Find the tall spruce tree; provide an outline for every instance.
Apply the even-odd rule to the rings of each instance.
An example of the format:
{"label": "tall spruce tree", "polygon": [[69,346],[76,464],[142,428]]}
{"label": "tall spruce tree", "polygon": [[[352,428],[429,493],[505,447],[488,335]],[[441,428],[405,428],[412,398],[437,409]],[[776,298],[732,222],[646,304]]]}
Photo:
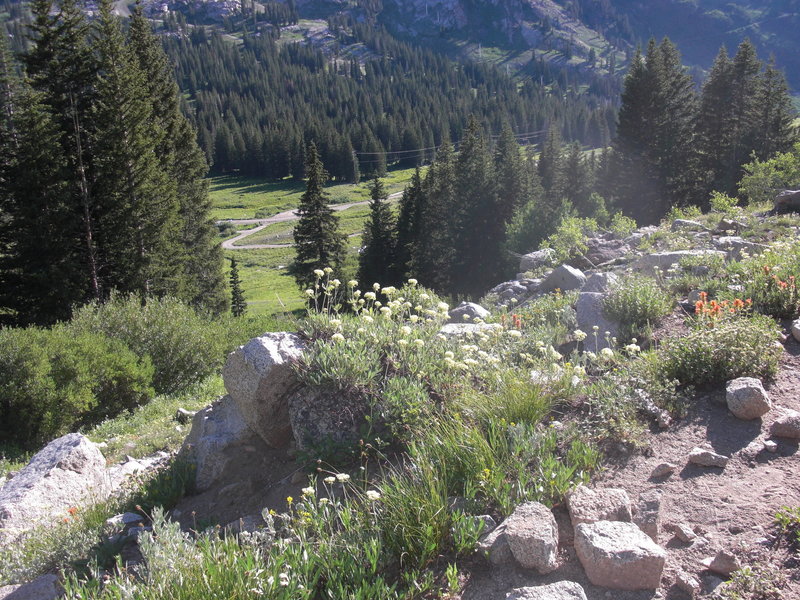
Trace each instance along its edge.
{"label": "tall spruce tree", "polygon": [[237,260],[231,256],[230,261],[230,276],[229,280],[230,284],[231,302],[230,301],[231,312],[234,317],[238,317],[242,316],[246,313],[247,305],[241,285]]}
{"label": "tall spruce tree", "polygon": [[753,129],[757,132],[753,150],[759,160],[766,160],[778,153],[789,151],[798,139],[798,132],[794,124],[796,114],[793,108],[791,98],[784,75],[775,67],[774,60],[770,60],[760,78],[758,89],[756,93]]}
{"label": "tall spruce tree", "polygon": [[328,175],[323,167],[315,142],[310,142],[306,149],[306,190],[302,196],[296,213],[299,219],[293,231],[296,256],[289,269],[300,288],[308,288],[315,280],[314,270],[330,267],[338,273],[344,260],[345,238],[339,231],[339,220],[329,206],[324,188]]}
{"label": "tall spruce tree", "polygon": [[100,76],[97,82],[97,99],[93,106],[94,126],[92,145],[96,175],[95,193],[103,202],[98,240],[104,263],[103,277],[109,288],[146,295],[170,293],[177,288],[181,279],[180,256],[176,262],[173,256],[183,250],[176,240],[180,238],[179,209],[175,184],[158,160],[158,148],[161,136],[153,117],[153,107],[149,97],[145,76],[136,59],[128,49],[118,18],[113,15],[111,0],[101,0],[96,43]]}
{"label": "tall spruce tree", "polygon": [[397,221],[397,238],[395,251],[393,272],[396,278],[395,284],[399,284],[409,278],[417,275],[413,270],[413,259],[416,247],[419,243],[419,239],[421,228],[421,217],[424,211],[424,197],[422,189],[422,179],[419,167],[417,167],[408,186],[404,189],[400,202],[399,214]]}
{"label": "tall spruce tree", "polygon": [[93,192],[92,162],[89,154],[91,113],[98,67],[88,42],[89,26],[80,8],[74,0],[62,0],[56,10],[51,0],[33,0],[31,7],[33,21],[28,29],[32,47],[23,59],[32,87],[43,94],[42,100],[56,120],[60,136],[60,142],[69,167],[69,186],[72,197],[71,205],[80,224],[82,242],[81,273],[85,292],[78,298],[63,297],[66,306],[87,297],[99,300],[103,294],[97,236],[99,204]]}
{"label": "tall spruce tree", "polygon": [[365,224],[362,240],[363,247],[359,257],[359,265],[357,278],[365,287],[377,281],[385,286],[396,283],[397,277],[394,270],[395,261],[396,233],[396,226],[395,219],[387,199],[387,194],[381,180],[376,177],[370,184],[370,215]]}
{"label": "tall spruce tree", "polygon": [[179,90],[170,64],[157,37],[153,34],[150,23],[143,15],[141,6],[138,1],[132,15],[129,35],[131,48],[144,75],[152,108],[152,120],[156,125],[158,157],[162,168],[175,183],[179,207],[180,244],[175,247],[174,260],[181,262],[182,278],[180,289],[176,291],[181,298],[198,307],[217,313],[224,310],[227,302],[224,291],[222,264],[222,253],[210,215],[211,203],[205,178],[207,167],[204,156],[198,145],[195,131],[180,109]]}

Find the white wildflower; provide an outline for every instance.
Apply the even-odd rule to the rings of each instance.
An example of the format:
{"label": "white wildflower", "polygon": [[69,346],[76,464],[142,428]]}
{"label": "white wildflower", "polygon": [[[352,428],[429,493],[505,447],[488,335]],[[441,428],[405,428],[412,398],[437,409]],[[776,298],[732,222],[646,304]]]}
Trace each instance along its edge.
{"label": "white wildflower", "polygon": [[315,269],[314,272],[315,276],[318,277],[323,277],[325,273],[324,272],[323,270],[319,269]]}
{"label": "white wildflower", "polygon": [[367,499],[371,501],[376,501],[380,499],[381,495],[378,491],[374,490],[367,490],[366,495]]}
{"label": "white wildflower", "polygon": [[340,333],[337,332],[331,336],[331,341],[336,343],[341,342],[345,340],[344,336]]}
{"label": "white wildflower", "polygon": [[587,335],[586,333],[579,329],[576,329],[573,333],[573,335],[578,342],[582,341],[586,339]]}

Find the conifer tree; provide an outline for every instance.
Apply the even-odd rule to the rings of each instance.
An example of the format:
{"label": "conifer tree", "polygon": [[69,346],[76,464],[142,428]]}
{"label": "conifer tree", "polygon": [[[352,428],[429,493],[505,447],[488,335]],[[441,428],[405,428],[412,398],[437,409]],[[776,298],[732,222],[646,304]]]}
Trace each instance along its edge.
{"label": "conifer tree", "polygon": [[362,240],[363,247],[359,257],[359,265],[357,279],[365,286],[377,282],[387,286],[396,282],[393,266],[395,262],[396,230],[395,218],[389,205],[386,192],[381,180],[376,177],[370,185],[370,215],[365,224]]}
{"label": "conifer tree", "polygon": [[230,259],[230,274],[231,304],[231,312],[234,317],[239,317],[244,315],[247,309],[247,304],[245,300],[240,281],[238,266],[236,259],[232,257]]}
{"label": "conifer tree", "polygon": [[290,270],[300,288],[307,288],[314,280],[314,270],[330,267],[336,272],[340,270],[344,257],[345,239],[338,229],[339,220],[329,206],[324,188],[328,175],[323,166],[315,143],[311,142],[306,149],[306,190],[302,196],[296,213],[299,219],[293,231],[296,254]]}
{"label": "conifer tree", "polygon": [[181,260],[182,280],[179,288],[181,297],[193,305],[216,313],[224,310],[227,300],[224,293],[222,266],[222,253],[210,215],[211,203],[205,178],[207,167],[203,154],[196,141],[196,132],[182,112],[179,103],[179,90],[174,78],[172,65],[168,61],[160,42],[152,32],[150,24],[143,15],[141,6],[138,2],[131,18],[130,45],[144,74],[152,107],[152,116],[157,136],[157,151],[161,167],[175,183],[179,207],[180,244],[176,244],[174,260]]}
{"label": "conifer tree", "polygon": [[176,186],[157,159],[160,135],[153,120],[153,112],[143,72],[127,47],[119,22],[112,12],[111,0],[101,0],[96,43],[100,76],[97,85],[97,97],[93,110],[95,128],[92,143],[96,173],[95,193],[103,201],[98,243],[104,259],[104,278],[110,288],[143,294],[164,294],[175,290],[181,278],[179,256],[176,262],[173,256],[182,249],[176,242],[180,235]]}
{"label": "conifer tree", "polygon": [[798,139],[798,131],[794,125],[795,113],[784,75],[775,67],[774,60],[770,60],[760,78],[755,101],[755,119],[753,125],[754,130],[758,133],[754,146],[756,157],[761,160],[766,160],[778,153],[789,151]]}
{"label": "conifer tree", "polygon": [[507,120],[503,126],[494,151],[494,168],[497,185],[497,203],[498,217],[507,224],[516,210],[527,202],[530,190],[528,172],[525,168],[520,147],[516,140]]}
{"label": "conifer tree", "polygon": [[408,278],[418,275],[413,270],[413,259],[419,240],[421,225],[421,216],[424,212],[424,197],[422,189],[422,179],[419,167],[417,167],[408,186],[404,190],[401,198],[397,226],[397,238],[395,250],[395,261],[393,270],[396,280],[391,283],[400,284]]}

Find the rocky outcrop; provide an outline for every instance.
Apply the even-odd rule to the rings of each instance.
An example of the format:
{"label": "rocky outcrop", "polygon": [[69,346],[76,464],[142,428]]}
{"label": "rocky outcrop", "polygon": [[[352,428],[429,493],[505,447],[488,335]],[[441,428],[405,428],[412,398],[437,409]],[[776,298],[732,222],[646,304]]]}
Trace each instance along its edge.
{"label": "rocky outcrop", "polygon": [[381,426],[377,419],[368,424],[367,420],[371,409],[363,396],[328,387],[305,387],[296,391],[289,400],[288,411],[294,437],[298,449],[303,450],[322,444],[334,447],[354,447],[363,436],[368,425],[374,427]]}
{"label": "rocky outcrop", "polygon": [[752,420],[762,416],[771,410],[771,404],[768,396],[760,380],[750,377],[741,377],[728,382],[726,386],[726,400],[728,407],[737,418],[744,420]]}
{"label": "rocky outcrop", "polygon": [[774,200],[774,207],[776,211],[780,213],[795,212],[800,211],[800,190],[784,190],[777,195]]}
{"label": "rocky outcrop", "polygon": [[53,522],[66,516],[71,507],[80,507],[108,498],[110,487],[106,474],[106,461],[98,447],[81,434],[71,433],[52,441],[33,457],[30,462],[0,489],[0,541],[7,541],[40,524]]}
{"label": "rocky outcrop", "polygon": [[[589,335],[584,342],[584,347],[591,351],[601,350],[611,345],[606,338],[605,332],[609,332],[609,338],[617,337],[619,332],[619,325],[606,316],[604,310],[604,302],[606,295],[602,293],[592,292],[580,292],[578,298],[575,309],[578,328]],[[596,325],[598,328],[596,342],[593,333],[593,329]]]}
{"label": "rocky outcrop", "polygon": [[229,395],[197,413],[193,419],[191,431],[184,442],[181,453],[191,459],[196,467],[196,490],[201,491],[209,489],[224,475],[227,469],[233,462],[241,459],[240,453],[244,447],[250,445],[257,436],[247,425],[237,405]]}
{"label": "rocky outcrop", "polygon": [[619,282],[619,278],[614,272],[604,272],[600,273],[594,273],[588,278],[583,288],[581,289],[582,293],[592,292],[595,293],[607,293]]}
{"label": "rocky outcrop", "polygon": [[280,332],[267,334],[252,340],[229,355],[223,373],[225,387],[247,425],[271,447],[280,447],[288,443],[292,435],[288,410],[288,397],[298,389],[299,385],[291,364],[301,357],[305,345],[297,334]]}
{"label": "rocky outcrop", "polygon": [[539,292],[551,292],[556,290],[567,291],[579,289],[586,283],[586,276],[579,270],[568,265],[561,265],[555,269],[544,279],[539,288]]}
{"label": "rocky outcrop", "polygon": [[800,412],[792,410],[784,410],[782,414],[774,421],[771,427],[771,435],[775,437],[780,437],[792,439],[800,439]]}
{"label": "rocky outcrop", "polygon": [[667,553],[632,523],[605,521],[579,524],[575,529],[575,550],[589,580],[596,585],[613,589],[630,590],[657,589],[659,585]]}
{"label": "rocky outcrop", "polygon": [[461,323],[474,321],[476,318],[481,319],[485,319],[491,314],[488,310],[478,304],[470,302],[461,302],[460,304],[449,312],[450,320],[455,323]]}
{"label": "rocky outcrop", "polygon": [[716,250],[704,250],[685,250],[656,253],[645,255],[634,261],[631,266],[635,270],[651,273],[656,267],[664,272],[673,265],[678,263],[683,259],[689,257],[703,257],[707,258],[720,257],[725,257],[727,253]]}

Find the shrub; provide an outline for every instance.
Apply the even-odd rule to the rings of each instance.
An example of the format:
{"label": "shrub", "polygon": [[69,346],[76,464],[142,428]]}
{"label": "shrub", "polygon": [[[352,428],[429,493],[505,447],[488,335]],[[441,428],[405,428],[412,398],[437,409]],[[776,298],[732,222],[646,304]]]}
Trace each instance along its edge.
{"label": "shrub", "polygon": [[604,302],[604,311],[607,316],[620,324],[620,334],[626,338],[646,334],[647,329],[657,323],[659,319],[671,312],[674,302],[672,297],[653,279],[645,276],[636,275],[622,278],[621,282],[609,293]]}
{"label": "shrub", "polygon": [[800,276],[800,242],[794,241],[786,243],[778,243],[759,256],[746,259],[730,268],[744,286],[743,294],[752,300],[753,307],[760,312],[781,318],[794,318],[800,311],[800,294],[797,288],[797,280]]}
{"label": "shrub", "polygon": [[710,202],[711,211],[726,214],[730,214],[735,213],[738,201],[738,199],[721,192],[714,191],[711,195]]}
{"label": "shrub", "polygon": [[560,223],[555,232],[542,242],[542,247],[548,247],[554,249],[558,261],[564,262],[581,255],[589,249],[584,241],[598,230],[597,222],[593,219],[572,217],[566,217]]}
{"label": "shrub", "polygon": [[154,395],[151,386],[153,367],[148,357],[138,357],[121,342],[97,333],[75,332],[65,325],[49,330],[34,328],[0,330],[0,422],[6,441],[27,448],[34,448],[63,433],[134,407],[148,401]]}
{"label": "shrub", "polygon": [[745,174],[739,183],[739,191],[750,203],[771,202],[779,191],[795,186],[800,179],[800,142],[798,142],[790,152],[780,153],[765,162],[757,159],[750,163],[743,165]]}
{"label": "shrub", "polygon": [[721,383],[741,376],[770,377],[776,373],[781,349],[775,345],[778,335],[775,323],[768,317],[756,314],[751,316],[734,316],[722,319],[711,326],[704,320],[702,326],[696,326],[687,336],[665,340],[658,352],[656,367],[664,379],[677,379],[683,384],[697,385]]}
{"label": "shrub", "polygon": [[75,331],[102,333],[125,344],[139,357],[149,356],[154,366],[153,386],[158,393],[172,393],[180,391],[205,378],[222,366],[229,345],[227,332],[223,324],[198,314],[192,308],[176,299],[168,297],[148,299],[144,304],[138,296],[114,295],[104,304],[92,303],[77,310],[69,326]]}
{"label": "shrub", "polygon": [[608,227],[616,236],[623,237],[631,234],[636,230],[637,225],[635,220],[626,216],[619,212],[617,212],[612,217]]}

